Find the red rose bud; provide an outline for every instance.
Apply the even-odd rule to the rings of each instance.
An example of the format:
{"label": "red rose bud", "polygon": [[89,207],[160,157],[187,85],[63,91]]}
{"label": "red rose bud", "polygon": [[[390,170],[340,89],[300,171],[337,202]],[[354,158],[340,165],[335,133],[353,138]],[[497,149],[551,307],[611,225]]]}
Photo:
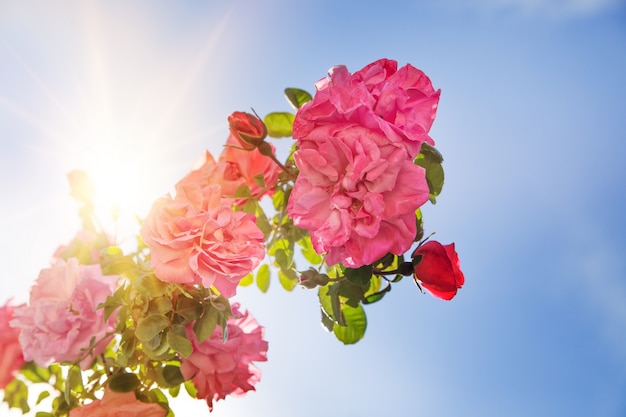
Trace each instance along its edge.
{"label": "red rose bud", "polygon": [[253,150],[262,143],[267,135],[267,129],[263,122],[257,116],[244,112],[234,112],[228,117],[229,127],[232,135],[233,135],[237,138],[244,149],[249,150]]}
{"label": "red rose bud", "polygon": [[414,266],[414,277],[417,283],[417,281],[434,296],[446,300],[450,300],[456,295],[457,291],[464,283],[464,276],[460,268],[460,264],[457,253],[454,248],[454,243],[447,245],[443,245],[436,241],[428,241],[417,248],[412,255]]}

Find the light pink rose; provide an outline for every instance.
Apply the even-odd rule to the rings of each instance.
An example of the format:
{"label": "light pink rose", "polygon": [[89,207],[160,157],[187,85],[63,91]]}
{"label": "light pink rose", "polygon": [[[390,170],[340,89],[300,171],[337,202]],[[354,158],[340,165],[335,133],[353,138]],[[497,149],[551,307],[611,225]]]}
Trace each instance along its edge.
{"label": "light pink rose", "polygon": [[[199,167],[193,170],[176,184],[177,193],[180,188],[190,184],[196,187],[209,187],[213,185],[220,185],[223,198],[231,198],[230,203],[241,207],[247,202],[247,198],[232,199],[239,187],[246,184],[251,192],[251,197],[258,199],[273,192],[273,186],[277,180],[280,169],[271,159],[261,154],[258,149],[250,150],[244,150],[235,148],[241,146],[235,137],[231,134],[228,139],[225,147],[217,162],[207,150]],[[266,187],[261,187],[255,180],[256,175],[262,177]]]}
{"label": "light pink rose", "polygon": [[186,380],[191,379],[198,391],[197,398],[206,399],[209,409],[213,409],[213,401],[224,399],[227,395],[240,396],[251,390],[255,390],[254,385],[260,381],[261,371],[254,365],[252,361],[267,361],[268,342],[263,339],[264,330],[248,312],[240,312],[238,302],[230,306],[235,316],[229,319],[227,326],[228,338],[224,344],[222,333],[222,329],[218,326],[211,336],[202,343],[198,343],[191,325],[187,329],[187,335],[192,342],[194,349],[192,355],[181,360],[181,373]]}
{"label": "light pink rose", "polygon": [[329,72],[329,77],[316,82],[317,91],[312,101],[305,104],[298,110],[293,126],[293,137],[298,140],[298,144],[307,139],[313,130],[320,126],[341,123],[355,123],[382,134],[378,137],[394,143],[403,144],[412,158],[418,155],[422,143],[435,144],[428,135],[435,117],[440,91],[435,91],[429,79],[423,72],[408,64],[398,70],[396,60],[381,59],[370,64],[351,75],[345,66],[334,67]]}
{"label": "light pink rose", "polygon": [[19,329],[14,328],[9,326],[9,322],[12,320],[14,307],[7,302],[4,306],[0,307],[0,389],[4,389],[14,378],[16,373],[24,364],[24,360],[21,347],[19,341]]}
{"label": "light pink rose", "polygon": [[[54,266],[42,270],[30,291],[30,297],[28,305],[16,308],[10,325],[20,330],[20,341],[25,359],[35,361],[40,367],[45,367],[54,362],[74,362],[85,356],[80,364],[83,369],[87,369],[95,357],[103,352],[111,338],[105,336],[114,329],[115,314],[104,322],[104,310],[96,307],[113,294],[118,280],[118,276],[103,276],[99,265],[79,265],[77,259],[71,258],[66,262],[60,259]],[[83,350],[88,349],[92,338],[99,342],[88,357]]]}
{"label": "light pink rose", "polygon": [[309,230],[314,248],[318,253],[327,253],[326,262],[330,265],[338,263],[354,268],[369,264],[379,259],[389,252],[401,254],[407,251],[414,241],[416,230],[415,210],[428,200],[429,192],[423,168],[415,165],[407,156],[404,147],[391,143],[381,146],[380,134],[357,125],[335,125],[316,129],[310,133],[311,140],[301,141],[301,146],[294,156],[300,172],[289,199],[287,211],[296,226]]}
{"label": "light pink rose", "polygon": [[200,284],[206,287],[214,286],[227,298],[235,295],[237,286],[240,280],[257,266],[265,256],[264,235],[255,223],[256,219],[253,215],[242,212],[235,212],[221,197],[221,187],[217,185],[205,186],[189,182],[178,185],[176,197],[166,196],[156,201],[141,228],[141,235],[151,251],[151,263],[158,278],[163,281],[179,283]]}
{"label": "light pink rose", "polygon": [[72,409],[69,414],[69,417],[165,417],[168,411],[156,403],[145,403],[138,400],[133,392],[119,393],[106,389],[103,398],[77,408]]}

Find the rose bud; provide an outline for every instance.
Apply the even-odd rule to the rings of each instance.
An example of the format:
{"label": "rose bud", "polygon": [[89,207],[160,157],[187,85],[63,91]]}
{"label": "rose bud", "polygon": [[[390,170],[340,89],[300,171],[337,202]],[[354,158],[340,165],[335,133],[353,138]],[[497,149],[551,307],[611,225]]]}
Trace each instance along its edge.
{"label": "rose bud", "polygon": [[228,118],[229,126],[231,134],[237,138],[244,149],[249,150],[253,150],[262,143],[267,135],[267,129],[263,122],[257,116],[243,112],[233,112]]}
{"label": "rose bud", "polygon": [[457,291],[464,283],[464,276],[460,268],[460,264],[457,253],[454,248],[454,243],[447,245],[443,245],[436,241],[428,241],[417,248],[412,255],[414,267],[414,279],[418,282],[434,296],[446,300],[450,300],[456,295]]}

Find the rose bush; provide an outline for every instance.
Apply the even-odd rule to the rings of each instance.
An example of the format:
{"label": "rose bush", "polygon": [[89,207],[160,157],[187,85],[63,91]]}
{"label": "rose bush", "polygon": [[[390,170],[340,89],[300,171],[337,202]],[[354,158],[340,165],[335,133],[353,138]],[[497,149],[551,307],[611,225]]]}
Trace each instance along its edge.
{"label": "rose bush", "polygon": [[0,389],[5,388],[8,383],[12,381],[18,371],[24,363],[22,351],[19,341],[19,330],[9,326],[9,322],[12,320],[14,307],[7,302],[4,306],[0,307]]}
{"label": "rose bush", "polygon": [[228,395],[242,395],[251,390],[255,390],[254,386],[260,380],[261,372],[252,362],[257,361],[266,361],[268,344],[263,338],[264,330],[249,313],[239,311],[239,304],[235,303],[231,306],[233,314],[226,327],[228,339],[224,341],[222,329],[217,328],[205,342],[199,343],[192,328],[187,328],[187,335],[194,345],[193,353],[188,357],[182,359],[180,370],[184,378],[192,380],[197,390],[197,398],[206,399],[209,409],[213,410],[213,402],[224,398]]}
{"label": "rose bush", "polygon": [[[95,357],[104,351],[107,344],[111,339],[114,326],[114,314],[105,321],[103,310],[96,307],[113,294],[117,286],[118,276],[103,276],[100,265],[79,265],[77,258],[72,258],[67,261],[59,260],[54,266],[42,270],[30,291],[29,304],[14,309],[14,318],[10,324],[20,331],[20,341],[25,360],[32,361],[45,368],[53,362],[71,362],[80,361],[81,368],[87,369]],[[92,338],[96,345],[89,349]]]}
{"label": "rose bush", "polygon": [[460,262],[454,244],[443,245],[436,241],[427,241],[418,247],[414,252],[412,256],[414,260],[414,276],[416,280],[434,296],[446,300],[450,300],[457,294],[457,290],[464,284],[464,275],[460,268]]}
{"label": "rose bush", "polygon": [[106,389],[101,400],[97,399],[90,403],[77,408],[72,409],[69,414],[69,417],[165,417],[168,411],[156,403],[145,403],[138,400],[133,392],[125,392],[119,393]]}
{"label": "rose bush", "polygon": [[[264,338],[264,330],[251,315],[231,300],[240,286],[255,284],[264,293],[275,278],[289,292],[299,285],[316,291],[323,326],[345,344],[355,344],[366,335],[366,306],[381,300],[402,277],[411,276],[435,297],[451,300],[465,281],[454,246],[421,239],[424,234],[421,206],[429,200],[434,203],[444,184],[442,158],[429,135],[440,96],[424,73],[408,64],[399,69],[396,61],[381,59],[352,74],[343,66],[334,67],[327,78],[317,82],[315,96],[297,88],[286,88],[285,95],[298,112],[271,112],[264,117],[236,111],[228,117],[229,134],[224,148],[217,160],[207,150],[199,164],[175,184],[175,192],[157,199],[143,220],[133,248],[103,230],[95,210],[93,185],[86,172],[72,171],[68,177],[83,225],[75,238],[55,251],[53,266],[43,269],[32,288],[28,305],[0,308],[0,389],[4,388],[3,402],[30,414],[28,383],[43,383],[36,405],[49,404],[51,409],[36,414],[42,417],[112,417],[148,415],[160,417],[173,414],[166,393],[176,397],[183,386],[189,394],[207,402],[210,411],[216,401],[254,391],[262,373],[255,362],[267,361],[268,342]],[[265,139],[293,137],[287,159],[278,161],[275,146]],[[405,256],[418,244],[409,261]]]}

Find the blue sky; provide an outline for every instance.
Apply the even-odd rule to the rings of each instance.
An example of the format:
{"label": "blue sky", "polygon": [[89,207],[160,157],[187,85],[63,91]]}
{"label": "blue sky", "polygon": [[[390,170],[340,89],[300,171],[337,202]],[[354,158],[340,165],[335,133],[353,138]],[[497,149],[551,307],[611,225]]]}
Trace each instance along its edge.
{"label": "blue sky", "polygon": [[[436,206],[424,208],[426,230],[445,243],[456,241],[467,283],[451,303],[420,294],[410,280],[400,283],[382,302],[368,307],[367,337],[355,346],[342,346],[320,327],[315,293],[300,289],[288,294],[274,281],[268,295],[247,287],[237,297],[265,326],[270,349],[256,393],[218,403],[212,415],[297,416],[603,416],[626,416],[626,165],[622,160],[626,150],[626,8],[623,2],[607,0],[473,0],[360,2],[271,0],[264,2],[135,2],[131,5],[111,2],[1,2],[0,9],[0,186],[4,195],[0,213],[0,249],[5,263],[4,297],[25,301],[29,286],[58,244],[69,241],[79,226],[64,176],[75,167],[89,170],[109,196],[130,204],[129,212],[145,213],[154,198],[169,191],[207,147],[217,154],[227,135],[226,117],[231,111],[253,108],[261,114],[289,108],[281,93],[288,85],[313,91],[313,85],[332,65],[345,64],[352,72],[383,56],[420,67],[442,91],[439,112],[431,133],[445,159],[446,184]],[[183,400],[175,404],[178,415],[209,415],[202,401]]]}

